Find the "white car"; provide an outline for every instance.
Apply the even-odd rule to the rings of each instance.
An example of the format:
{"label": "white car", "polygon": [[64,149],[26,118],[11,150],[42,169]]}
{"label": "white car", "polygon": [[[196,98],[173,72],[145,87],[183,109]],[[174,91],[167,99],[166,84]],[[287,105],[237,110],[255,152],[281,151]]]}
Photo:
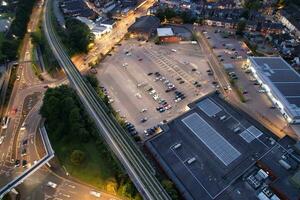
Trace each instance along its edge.
{"label": "white car", "polygon": [[25,130],[26,129],[25,124],[25,122],[23,122],[21,127],[20,130]]}
{"label": "white car", "polygon": [[51,187],[55,189],[57,186],[57,184],[50,181],[47,183],[47,186]]}
{"label": "white car", "polygon": [[147,112],[147,108],[143,108],[141,111],[141,113],[143,113]]}
{"label": "white car", "polygon": [[266,93],[266,90],[262,89],[258,90],[259,93]]}
{"label": "white car", "polygon": [[3,143],[4,137],[5,136],[1,136],[0,139],[0,145]]}
{"label": "white car", "polygon": [[101,193],[94,191],[90,191],[90,195],[94,196],[98,198],[100,198],[101,197]]}

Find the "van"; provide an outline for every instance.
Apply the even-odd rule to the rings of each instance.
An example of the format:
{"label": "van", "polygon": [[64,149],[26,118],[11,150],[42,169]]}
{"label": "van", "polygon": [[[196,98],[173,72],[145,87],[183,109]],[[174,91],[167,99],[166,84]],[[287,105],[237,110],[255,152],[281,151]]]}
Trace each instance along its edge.
{"label": "van", "polygon": [[220,120],[222,120],[226,119],[226,115],[224,115],[220,117]]}
{"label": "van", "polygon": [[26,129],[25,124],[25,122],[23,122],[21,126],[20,130],[25,130]]}
{"label": "van", "polygon": [[236,127],[234,130],[234,133],[238,133],[240,131],[240,127]]}
{"label": "van", "polygon": [[262,89],[258,90],[259,93],[266,93],[266,90]]}
{"label": "van", "polygon": [[189,164],[191,164],[196,161],[196,158],[194,157],[192,158],[191,158],[186,162]]}
{"label": "van", "polygon": [[57,186],[57,184],[50,181],[47,183],[47,186],[51,187],[55,189]]}
{"label": "van", "polygon": [[175,149],[179,148],[181,145],[180,143],[179,143],[175,145],[174,148]]}

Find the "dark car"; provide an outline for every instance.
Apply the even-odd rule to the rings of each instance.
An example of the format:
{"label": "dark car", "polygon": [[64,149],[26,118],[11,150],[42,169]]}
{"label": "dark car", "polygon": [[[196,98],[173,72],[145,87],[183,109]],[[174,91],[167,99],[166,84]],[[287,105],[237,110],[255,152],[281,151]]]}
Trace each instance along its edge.
{"label": "dark car", "polygon": [[140,120],[142,124],[143,123],[147,121],[147,120],[146,116],[145,118],[143,118]]}
{"label": "dark car", "polygon": [[172,87],[174,88],[169,88],[166,90],[164,91],[168,93],[169,92],[177,90],[176,89],[176,87]]}
{"label": "dark car", "polygon": [[27,152],[26,148],[23,148],[21,154],[23,156],[24,156],[28,153]]}
{"label": "dark car", "polygon": [[24,140],[23,140],[22,144],[25,145],[29,144],[28,143],[28,140],[26,139]]}
{"label": "dark car", "polygon": [[130,135],[134,136],[138,134],[138,132],[136,131],[132,131],[134,132],[130,132]]}
{"label": "dark car", "polygon": [[15,160],[15,167],[19,167],[20,165],[20,160]]}
{"label": "dark car", "polygon": [[193,72],[198,70],[194,68],[192,70]]}
{"label": "dark car", "polygon": [[146,75],[150,76],[154,73],[151,72]]}
{"label": "dark car", "polygon": [[22,160],[22,166],[25,168],[27,165],[27,160]]}
{"label": "dark car", "polygon": [[132,132],[136,130],[134,127],[131,127],[127,129],[129,132]]}
{"label": "dark car", "polygon": [[182,78],[180,77],[175,80],[179,81],[183,79]]}
{"label": "dark car", "polygon": [[179,84],[182,84],[186,82],[182,80],[182,81],[179,82]]}

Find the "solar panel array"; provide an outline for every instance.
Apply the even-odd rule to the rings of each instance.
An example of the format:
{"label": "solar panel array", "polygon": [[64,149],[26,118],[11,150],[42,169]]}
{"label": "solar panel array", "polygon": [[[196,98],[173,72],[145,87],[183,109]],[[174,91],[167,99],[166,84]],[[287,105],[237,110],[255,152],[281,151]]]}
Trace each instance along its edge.
{"label": "solar panel array", "polygon": [[190,115],[181,120],[210,150],[216,156],[227,166],[231,163],[241,155],[241,153],[236,149],[223,137],[204,120],[196,113],[194,113]]}
{"label": "solar panel array", "polygon": [[254,126],[252,125],[241,133],[240,136],[248,143],[252,142],[255,138],[259,138],[263,133],[258,129]]}
{"label": "solar panel array", "polygon": [[221,111],[223,110],[216,104],[212,101],[209,99],[207,98],[197,103],[197,105],[203,112],[210,117],[215,115]]}
{"label": "solar panel array", "polygon": [[244,140],[248,143],[252,142],[255,138],[253,135],[246,130],[243,131],[243,132],[239,134]]}
{"label": "solar panel array", "polygon": [[258,129],[254,126],[250,126],[247,130],[254,136],[257,138],[259,138],[263,133]]}

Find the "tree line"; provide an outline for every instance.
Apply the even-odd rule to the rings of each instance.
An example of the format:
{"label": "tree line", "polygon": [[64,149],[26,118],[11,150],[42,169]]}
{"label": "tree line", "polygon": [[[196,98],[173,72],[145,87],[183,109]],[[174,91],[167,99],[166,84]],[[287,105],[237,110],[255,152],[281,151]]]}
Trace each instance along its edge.
{"label": "tree line", "polygon": [[13,60],[17,58],[18,54],[18,49],[24,36],[27,31],[27,25],[29,21],[32,10],[36,0],[20,0],[22,1],[18,1],[15,12],[15,17],[11,24],[11,25],[2,43],[1,48],[1,52],[0,61],[2,62],[6,60]]}
{"label": "tree line", "polygon": [[[93,121],[85,111],[76,92],[72,89],[65,85],[55,88],[49,88],[46,92],[43,100],[43,104],[40,110],[41,116],[46,119],[45,123],[51,143],[55,143],[66,144],[64,148],[70,148],[70,143],[75,143],[79,146],[83,146],[89,142],[93,142],[97,149],[97,153],[105,159],[106,165],[110,167],[114,173],[114,179],[116,180],[118,193],[124,196],[135,199],[141,199],[139,194],[129,178],[125,173],[117,159],[107,146],[104,140],[100,137]],[[68,155],[68,159],[74,166],[80,166],[85,162],[90,162],[86,159],[87,153],[79,149],[70,149],[70,155]],[[67,158],[59,158],[64,160]]]}

